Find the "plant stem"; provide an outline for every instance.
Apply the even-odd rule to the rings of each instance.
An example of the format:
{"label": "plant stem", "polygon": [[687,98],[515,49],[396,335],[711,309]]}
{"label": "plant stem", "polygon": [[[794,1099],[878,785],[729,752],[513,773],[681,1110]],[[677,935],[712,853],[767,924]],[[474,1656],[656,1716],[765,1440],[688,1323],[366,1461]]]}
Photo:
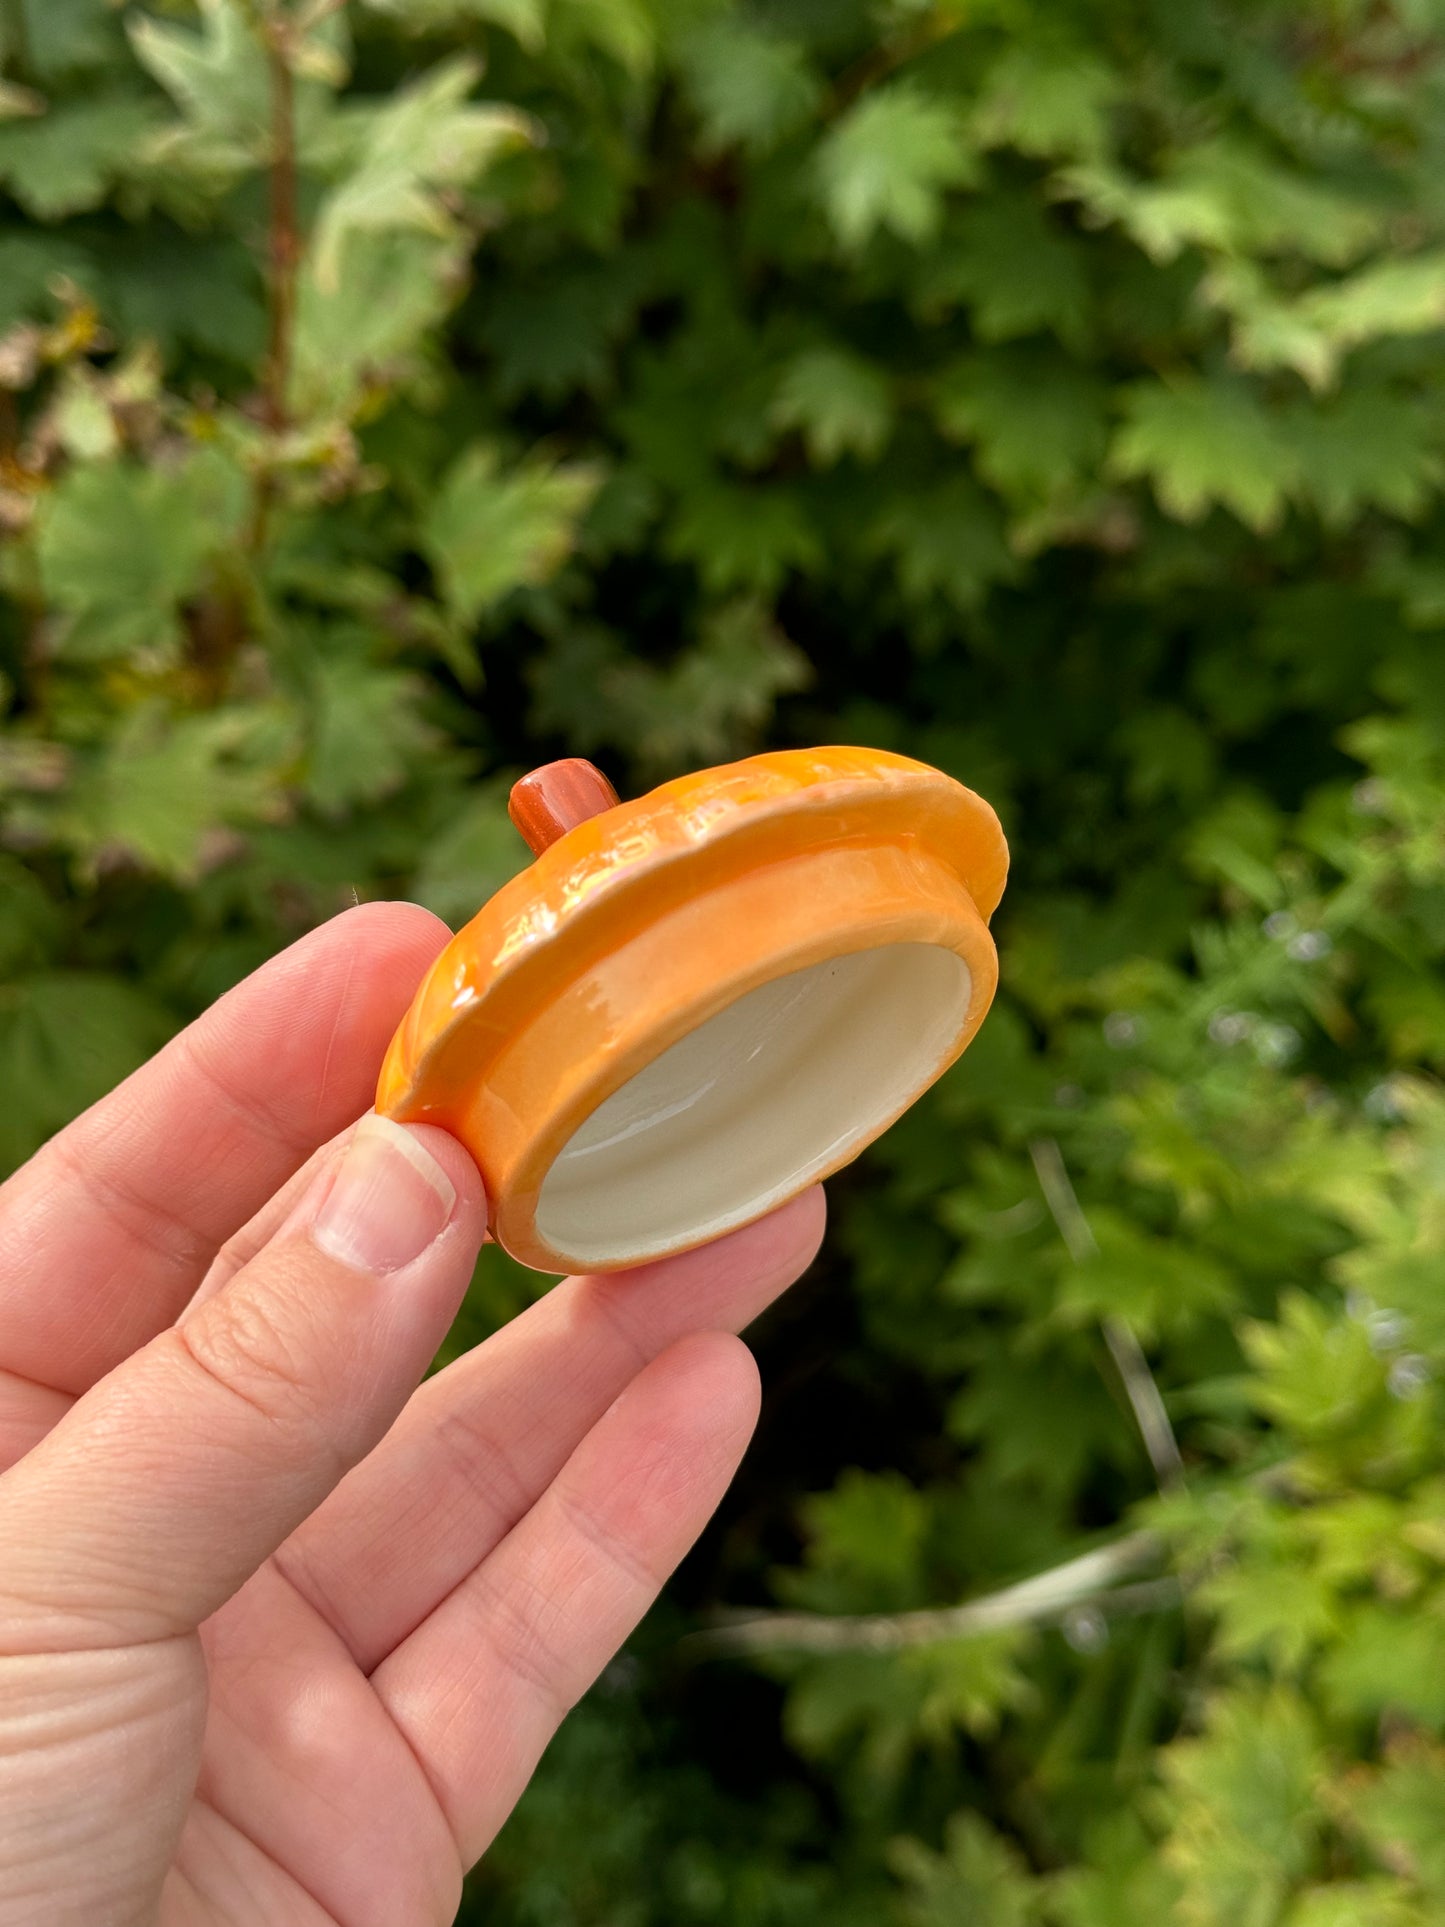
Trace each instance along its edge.
{"label": "plant stem", "polygon": [[268,21],[264,36],[270,86],[271,130],[268,254],[268,340],[263,389],[268,426],[278,432],[285,428],[294,331],[297,271],[300,257],[294,82],[287,28],[280,20]]}
{"label": "plant stem", "polygon": [[18,406],[13,392],[0,382],[0,462],[16,459],[20,440],[20,423]]}
{"label": "plant stem", "polygon": [[[252,19],[265,51],[269,82],[271,124],[266,275],[268,319],[268,338],[261,384],[262,411],[266,425],[273,435],[280,435],[289,424],[288,398],[293,350],[297,275],[301,253],[299,219],[294,84],[289,23],[274,14]],[[264,450],[255,473],[245,551],[254,557],[265,547],[276,482]]]}
{"label": "plant stem", "polygon": [[345,7],[348,0],[313,0],[294,18],[293,29],[298,38],[303,38]]}
{"label": "plant stem", "polygon": [[883,41],[842,73],[834,83],[828,110],[830,119],[842,112],[863,94],[936,44],[960,31],[964,24],[963,18],[949,18],[935,11],[924,14],[911,29],[902,33],[893,41]]}
{"label": "plant stem", "polygon": [[[1124,1318],[1112,1314],[1101,1320],[1105,1340],[1126,1394],[1161,1492],[1177,1491],[1186,1483],[1183,1461],[1164,1402],[1137,1337]],[[1073,1262],[1082,1264],[1099,1255],[1099,1247],[1081,1207],[1056,1140],[1042,1139],[1031,1142],[1030,1153],[1047,1206]]]}
{"label": "plant stem", "polygon": [[857,1651],[885,1653],[1022,1626],[1057,1622],[1084,1605],[1109,1613],[1154,1611],[1177,1604],[1183,1593],[1177,1578],[1165,1577],[1119,1588],[1114,1582],[1159,1559],[1163,1545],[1153,1533],[1138,1532],[1008,1587],[954,1606],[889,1615],[835,1616],[800,1613],[768,1613],[716,1625],[679,1642],[690,1650],[723,1653],[787,1651],[826,1653]]}
{"label": "plant stem", "polygon": [[11,72],[21,80],[31,79],[34,73],[25,0],[4,0],[4,20]]}

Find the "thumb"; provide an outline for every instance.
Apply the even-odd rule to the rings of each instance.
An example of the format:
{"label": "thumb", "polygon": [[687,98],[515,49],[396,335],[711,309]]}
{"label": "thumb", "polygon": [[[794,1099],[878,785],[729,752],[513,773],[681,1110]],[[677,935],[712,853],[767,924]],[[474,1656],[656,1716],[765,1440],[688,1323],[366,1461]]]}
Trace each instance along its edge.
{"label": "thumb", "polygon": [[0,1479],[0,1651],[131,1643],[191,1630],[229,1598],[385,1433],[428,1366],[465,1292],[484,1230],[482,1182],[462,1148],[442,1131],[367,1116],[334,1161],[322,1169],[277,1234],[220,1292],[134,1354],[86,1394],[33,1451]]}

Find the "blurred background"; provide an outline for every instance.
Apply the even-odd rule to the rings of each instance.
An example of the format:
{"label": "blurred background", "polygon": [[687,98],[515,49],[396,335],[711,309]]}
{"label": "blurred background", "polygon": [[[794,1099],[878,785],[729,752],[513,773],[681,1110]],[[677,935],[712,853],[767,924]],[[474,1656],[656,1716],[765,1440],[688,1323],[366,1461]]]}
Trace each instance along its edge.
{"label": "blurred background", "polygon": [[[640,1635],[569,1724],[472,1888],[467,1919],[523,1927],[1422,1927],[1445,1920],[1445,384],[1445,4],[1423,0],[215,0],[0,0],[0,1161],[11,1166],[242,974],[356,897],[410,894],[460,924],[525,857],[503,811],[509,780],[547,757],[592,755],[625,791],[769,744],[876,743],[940,764],[998,806],[1014,849],[998,1005],[970,1054],[833,1192],[831,1239],[813,1274],[754,1333],[768,1387],[760,1436],[720,1516]],[[452,1346],[471,1344],[548,1284],[489,1253]]]}

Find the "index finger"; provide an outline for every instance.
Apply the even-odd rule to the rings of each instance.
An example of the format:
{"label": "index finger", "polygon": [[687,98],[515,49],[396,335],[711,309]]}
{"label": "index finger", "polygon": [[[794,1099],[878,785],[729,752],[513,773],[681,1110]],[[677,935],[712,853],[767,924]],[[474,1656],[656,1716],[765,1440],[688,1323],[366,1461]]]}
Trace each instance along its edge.
{"label": "index finger", "polygon": [[382,1056],[421,976],[451,933],[418,905],[390,903],[360,906],[316,929],[237,986],[117,1089],[58,1134],[0,1189],[0,1368],[65,1392],[80,1393],[177,1317],[220,1246],[323,1143],[370,1106]]}

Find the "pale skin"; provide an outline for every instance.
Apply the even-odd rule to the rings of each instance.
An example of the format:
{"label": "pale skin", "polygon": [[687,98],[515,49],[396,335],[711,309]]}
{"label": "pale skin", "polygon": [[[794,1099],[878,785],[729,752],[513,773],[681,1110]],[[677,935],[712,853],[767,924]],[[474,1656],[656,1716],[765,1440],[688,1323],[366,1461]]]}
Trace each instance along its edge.
{"label": "pale skin", "polygon": [[479,1174],[456,1141],[434,1127],[362,1124],[386,1041],[447,930],[413,905],[369,905],[324,926],[250,978],[0,1188],[0,1927],[429,1927],[453,1920],[462,1881],[516,1802],[556,1726],[627,1637],[720,1500],[758,1415],[757,1369],[737,1334],[808,1265],[822,1232],[819,1191],[713,1246],[630,1273],[564,1281],[485,1345],[420,1383],[461,1301],[485,1227]]}

